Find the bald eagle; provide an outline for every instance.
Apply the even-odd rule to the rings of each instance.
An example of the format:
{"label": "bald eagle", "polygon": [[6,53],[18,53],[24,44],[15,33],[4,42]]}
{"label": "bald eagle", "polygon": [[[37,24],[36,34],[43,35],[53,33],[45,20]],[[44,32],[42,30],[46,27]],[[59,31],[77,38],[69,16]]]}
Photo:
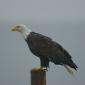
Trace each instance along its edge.
{"label": "bald eagle", "polygon": [[12,29],[12,31],[16,31],[20,32],[24,39],[27,43],[29,48],[34,55],[40,58],[41,64],[41,68],[46,68],[46,70],[48,66],[49,68],[49,62],[51,62],[57,65],[61,65],[65,67],[68,71],[68,72],[73,73],[71,70],[72,68],[77,71],[77,66],[73,61],[71,55],[59,44],[50,38],[41,34],[31,31],[31,29],[29,29],[26,25],[20,24],[19,25],[15,25]]}

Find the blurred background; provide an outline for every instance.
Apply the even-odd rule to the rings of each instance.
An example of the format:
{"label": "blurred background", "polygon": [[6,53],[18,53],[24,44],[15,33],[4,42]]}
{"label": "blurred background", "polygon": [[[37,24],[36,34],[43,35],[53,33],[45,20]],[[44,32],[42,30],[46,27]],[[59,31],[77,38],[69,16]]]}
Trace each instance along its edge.
{"label": "blurred background", "polygon": [[71,77],[68,73],[64,68],[65,67],[55,65],[51,63],[50,62],[50,67],[48,72],[47,73],[47,85],[84,85],[85,83],[85,58],[85,0],[0,0],[0,85],[30,85],[30,71],[32,68],[39,67],[39,63],[40,63],[39,59],[32,54],[28,48],[27,44],[25,42],[22,38],[20,34],[16,32],[17,33],[14,33],[10,31],[12,26],[16,24],[21,24],[19,23],[25,24],[32,30],[39,33],[43,34],[50,37],[54,40],[62,45],[72,56],[74,61],[78,66],[78,72],[75,73],[76,78]]}

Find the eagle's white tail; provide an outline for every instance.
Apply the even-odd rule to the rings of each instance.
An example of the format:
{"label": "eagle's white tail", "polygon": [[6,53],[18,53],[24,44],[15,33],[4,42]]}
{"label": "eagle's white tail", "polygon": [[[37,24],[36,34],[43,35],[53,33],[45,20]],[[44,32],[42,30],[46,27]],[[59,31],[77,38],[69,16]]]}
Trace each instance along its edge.
{"label": "eagle's white tail", "polygon": [[69,72],[68,73],[74,77],[75,77],[74,73],[72,67],[71,69],[68,65],[64,65],[65,69]]}

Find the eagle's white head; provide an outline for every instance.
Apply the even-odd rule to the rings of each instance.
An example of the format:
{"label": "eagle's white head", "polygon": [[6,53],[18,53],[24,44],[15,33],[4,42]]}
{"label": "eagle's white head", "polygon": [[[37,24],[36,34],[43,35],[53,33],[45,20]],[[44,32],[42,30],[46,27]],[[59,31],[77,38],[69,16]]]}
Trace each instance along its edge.
{"label": "eagle's white head", "polygon": [[14,31],[20,32],[24,39],[26,39],[28,35],[29,35],[31,31],[26,25],[22,24],[18,24],[18,25],[13,26],[11,30],[12,31],[16,32]]}

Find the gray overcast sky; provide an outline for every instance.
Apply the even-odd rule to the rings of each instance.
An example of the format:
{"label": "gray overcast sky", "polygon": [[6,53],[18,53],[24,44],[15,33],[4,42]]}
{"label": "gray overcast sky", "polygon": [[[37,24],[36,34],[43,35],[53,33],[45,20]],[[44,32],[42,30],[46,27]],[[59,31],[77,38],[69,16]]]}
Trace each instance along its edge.
{"label": "gray overcast sky", "polygon": [[20,18],[25,19],[85,19],[85,0],[0,0],[0,17],[3,19],[22,19]]}
{"label": "gray overcast sky", "polygon": [[14,33],[10,32],[10,28],[11,28],[13,24],[20,23],[24,23],[34,31],[44,34],[51,37],[52,38],[58,42],[66,49],[69,51],[73,58],[73,59],[78,66],[79,68],[77,73],[75,73],[76,77],[76,79],[75,79],[68,74],[62,66],[57,66],[51,63],[50,64],[50,68],[48,72],[47,73],[47,85],[84,85],[85,83],[85,44],[85,0],[0,0],[0,85],[30,85],[30,70],[34,67],[40,66],[39,65],[39,59],[34,56],[29,50],[26,43],[25,42],[22,38],[19,33]]}

